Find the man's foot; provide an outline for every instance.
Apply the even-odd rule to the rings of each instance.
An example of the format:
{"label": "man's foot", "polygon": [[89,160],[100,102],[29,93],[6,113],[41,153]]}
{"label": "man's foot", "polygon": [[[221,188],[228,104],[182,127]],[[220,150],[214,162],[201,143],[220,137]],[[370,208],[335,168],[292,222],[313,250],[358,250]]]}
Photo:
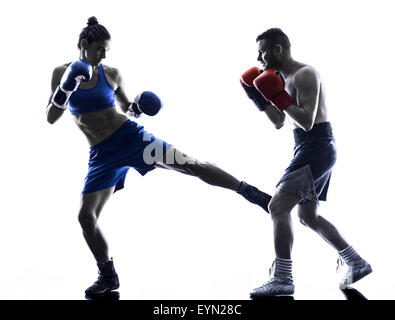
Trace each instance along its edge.
{"label": "man's foot", "polygon": [[269,270],[269,274],[270,280],[264,284],[260,287],[253,290],[250,294],[251,299],[258,299],[262,297],[288,296],[294,294],[295,288],[293,283],[292,272],[292,262],[290,259],[286,259],[276,258],[273,263]]}
{"label": "man's foot", "polygon": [[[350,262],[346,264],[348,268],[347,272],[343,279],[341,280],[340,287],[342,288],[346,288],[346,286],[350,285],[360,280],[369,274],[373,271],[369,263],[364,260],[365,259],[360,258],[360,259],[353,261]],[[338,268],[339,270],[339,266],[343,265],[345,262],[340,256],[338,259]]]}
{"label": "man's foot", "polygon": [[260,287],[253,290],[254,291],[249,294],[252,299],[256,299],[261,297],[280,296],[293,295],[295,290],[294,286],[293,281],[285,280],[278,278],[274,277],[266,283]]}
{"label": "man's foot", "polygon": [[237,192],[250,202],[258,205],[264,209],[265,211],[269,213],[268,206],[269,203],[272,197],[269,195],[261,191],[255,187],[250,185],[243,181],[242,181],[240,185],[239,189]]}
{"label": "man's foot", "polygon": [[119,279],[117,274],[113,266],[113,260],[97,264],[99,268],[99,276],[97,281],[95,281],[93,285],[86,289],[85,294],[89,296],[102,295],[109,291],[119,289]]}

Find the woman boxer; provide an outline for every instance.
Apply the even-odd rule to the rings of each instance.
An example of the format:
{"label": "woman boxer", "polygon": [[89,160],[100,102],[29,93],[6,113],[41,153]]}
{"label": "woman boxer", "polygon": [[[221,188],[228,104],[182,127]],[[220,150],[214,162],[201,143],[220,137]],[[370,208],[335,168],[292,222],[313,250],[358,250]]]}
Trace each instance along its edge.
{"label": "woman boxer", "polygon": [[[85,239],[97,262],[99,273],[99,279],[85,291],[87,295],[101,294],[119,288],[119,280],[112,261],[109,257],[107,243],[98,225],[98,218],[103,207],[113,193],[123,188],[125,177],[131,166],[143,175],[157,167],[175,170],[188,175],[194,176],[211,185],[226,188],[237,192],[253,203],[257,204],[266,210],[271,197],[252,186],[239,180],[211,163],[199,161],[187,156],[169,144],[146,132],[143,127],[128,118],[125,114],[136,117],[143,113],[154,115],[161,109],[161,103],[158,97],[151,92],[144,92],[136,97],[134,102],[129,101],[126,95],[121,75],[117,69],[101,64],[109,48],[111,37],[107,29],[98,23],[96,17],[91,17],[79,36],[78,45],[80,52],[79,60],[55,68],[52,77],[52,92],[47,109],[47,121],[53,125],[61,116],[68,107],[78,127],[86,137],[90,146],[89,169],[82,192],[79,219]],[[117,101],[124,114],[117,112],[115,108],[115,101]]]}

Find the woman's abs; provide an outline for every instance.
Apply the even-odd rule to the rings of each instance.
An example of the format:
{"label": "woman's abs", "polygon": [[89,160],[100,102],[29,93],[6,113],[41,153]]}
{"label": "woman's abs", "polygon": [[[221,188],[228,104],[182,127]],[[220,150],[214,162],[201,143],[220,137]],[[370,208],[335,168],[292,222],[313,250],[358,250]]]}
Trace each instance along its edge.
{"label": "woman's abs", "polygon": [[127,121],[128,117],[124,115],[117,112],[115,108],[106,109],[72,116],[74,119],[77,125],[86,137],[90,146],[96,145],[113,134],[117,129],[121,127],[124,122]]}

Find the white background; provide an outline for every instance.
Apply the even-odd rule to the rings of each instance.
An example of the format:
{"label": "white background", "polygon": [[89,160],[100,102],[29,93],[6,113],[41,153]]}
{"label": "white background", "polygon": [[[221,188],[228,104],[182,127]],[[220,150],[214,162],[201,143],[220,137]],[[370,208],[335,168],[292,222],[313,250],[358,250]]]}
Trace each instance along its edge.
{"label": "white background", "polygon": [[[239,1],[70,1],[64,2],[15,0],[0,9],[1,51],[1,167],[0,239],[2,258],[0,270],[1,299],[84,299],[84,290],[97,278],[96,264],[83,238],[77,218],[80,194],[87,168],[89,146],[68,112],[54,125],[46,123],[45,111],[50,93],[50,80],[54,67],[78,58],[77,39],[89,16],[94,15],[112,34],[112,45],[104,63],[120,69],[130,98],[142,90],[153,90],[163,99],[164,107],[157,117],[138,120],[146,129],[199,160],[213,162],[237,177],[271,193],[291,158],[293,144],[292,127],[288,124],[278,132],[246,97],[239,83],[240,74],[257,63],[256,36],[271,27],[280,27],[290,37],[294,59],[313,65],[319,71],[326,86],[329,114],[338,146],[338,160],[333,173],[327,202],[320,205],[321,214],[335,224],[346,238],[372,265],[374,273],[354,286],[370,299],[394,299],[393,252],[395,220],[393,206],[393,121],[394,27],[391,1]],[[102,213],[100,224],[109,242],[111,255],[121,278],[121,299],[248,299],[250,290],[268,280],[268,270],[274,257],[271,220],[268,215],[233,192],[207,185],[197,179],[169,171],[158,169],[142,177],[133,170],[128,173],[124,190],[115,193]],[[337,253],[318,236],[301,225],[293,212],[295,229],[294,258],[295,299],[343,299],[335,272]]]}

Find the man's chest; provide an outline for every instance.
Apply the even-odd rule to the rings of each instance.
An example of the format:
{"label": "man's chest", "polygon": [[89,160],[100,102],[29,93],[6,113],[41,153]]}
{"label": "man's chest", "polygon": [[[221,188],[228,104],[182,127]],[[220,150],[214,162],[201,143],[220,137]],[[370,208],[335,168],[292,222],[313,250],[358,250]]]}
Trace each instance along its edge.
{"label": "man's chest", "polygon": [[285,90],[291,97],[295,99],[297,94],[297,92],[295,84],[295,80],[293,75],[289,76],[285,79]]}

